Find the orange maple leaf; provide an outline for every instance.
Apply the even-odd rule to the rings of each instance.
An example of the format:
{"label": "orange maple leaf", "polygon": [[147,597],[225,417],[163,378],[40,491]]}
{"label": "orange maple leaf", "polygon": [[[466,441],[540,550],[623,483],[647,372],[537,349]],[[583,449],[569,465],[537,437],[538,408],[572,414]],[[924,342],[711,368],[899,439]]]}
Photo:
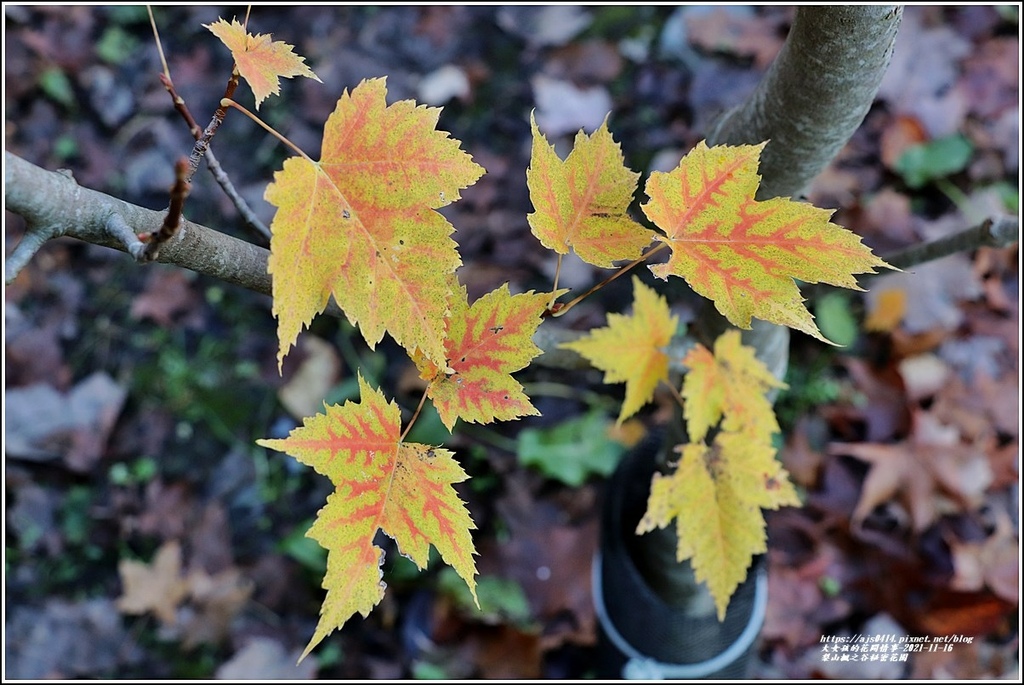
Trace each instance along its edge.
{"label": "orange maple leaf", "polygon": [[677,328],[678,317],[672,316],[665,298],[633,276],[634,302],[632,315],[608,314],[608,327],[592,330],[588,335],[569,343],[563,343],[560,347],[576,351],[587,359],[597,368],[605,371],[604,383],[626,383],[626,390],[617,425],[634,414],[652,399],[657,383],[668,378],[669,357],[665,350]]}
{"label": "orange maple leaf", "polygon": [[242,25],[234,19],[229,23],[220,18],[216,22],[204,26],[222,41],[229,49],[235,62],[238,72],[249,84],[255,96],[255,107],[258,111],[261,102],[271,95],[276,95],[280,93],[279,77],[303,76],[321,82],[315,74],[304,62],[304,58],[293,52],[293,46],[280,41],[272,41],[269,34],[249,34]]}
{"label": "orange maple leaf", "polygon": [[616,260],[635,260],[652,241],[655,234],[632,219],[626,213],[640,176],[624,166],[622,152],[608,130],[606,120],[591,137],[580,131],[575,138],[573,150],[564,162],[558,158],[553,148],[540,132],[531,113],[533,137],[531,164],[527,171],[527,179],[530,196],[536,210],[527,217],[532,231],[544,246],[560,254],[567,254],[571,246],[583,261],[602,267],[611,267]]}
{"label": "orange maple leaf", "polygon": [[307,534],[328,550],[327,571],[322,586],[328,591],[315,633],[303,654],[303,658],[324,638],[358,612],[365,617],[382,598],[385,586],[382,580],[383,551],[372,543],[378,528],[395,540],[401,553],[423,569],[427,563],[431,543],[467,583],[476,600],[474,548],[470,532],[475,527],[466,508],[451,485],[469,478],[447,449],[400,442],[400,411],[394,402],[388,403],[380,391],[372,389],[359,375],[361,402],[326,407],[326,413],[305,419],[303,426],[293,430],[287,438],[257,440],[259,445],[287,453],[329,478],[336,487]]}
{"label": "orange maple leaf", "polygon": [[506,284],[469,304],[465,287],[458,284],[452,298],[445,341],[447,369],[438,366],[418,355],[413,356],[423,379],[428,381],[427,393],[433,402],[443,423],[451,431],[458,417],[470,422],[485,423],[510,420],[539,413],[510,374],[527,366],[542,351],[533,343],[532,338],[552,297],[551,293],[528,293],[511,295]]}
{"label": "orange maple leaf", "polygon": [[696,292],[714,301],[718,311],[737,327],[749,329],[751,316],[802,331],[827,343],[804,305],[794,278],[810,283],[823,282],[861,291],[852,274],[875,273],[874,267],[892,267],[872,254],[856,234],[829,222],[832,212],[786,198],[776,198],[758,203],[754,198],[760,178],[757,172],[760,155],[766,143],[746,146],[707,146],[702,140],[671,173],[653,172],[645,188],[650,199],[641,209],[666,235],[655,238],[671,247],[672,253],[667,263],[651,266],[651,271],[664,280],[671,274],[685,279]]}
{"label": "orange maple leaf", "polygon": [[279,321],[279,363],[313,316],[324,309],[331,294],[350,320],[358,325],[371,349],[387,332],[410,351],[416,348],[437,364],[445,361],[444,336],[450,289],[449,277],[461,263],[452,235],[453,227],[435,210],[460,198],[459,190],[475,182],[484,173],[447,133],[435,129],[440,110],[402,101],[386,106],[385,78],[364,81],[342,96],[325,126],[322,160],[318,163],[303,157],[289,158],[266,191],[265,199],[279,208],[273,220],[269,269],[273,276],[273,310]]}

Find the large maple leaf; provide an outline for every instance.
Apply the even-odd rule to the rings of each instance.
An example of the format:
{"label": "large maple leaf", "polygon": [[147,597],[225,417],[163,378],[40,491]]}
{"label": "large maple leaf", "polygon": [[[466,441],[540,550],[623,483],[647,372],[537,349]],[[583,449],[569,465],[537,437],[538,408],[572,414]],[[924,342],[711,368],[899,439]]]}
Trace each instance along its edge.
{"label": "large maple leaf", "polygon": [[563,343],[560,347],[574,350],[590,361],[596,368],[605,371],[604,383],[626,383],[625,395],[617,422],[619,425],[652,399],[657,383],[668,378],[669,357],[665,350],[677,328],[678,317],[671,315],[666,299],[633,276],[634,302],[632,315],[608,314],[608,327],[593,330],[587,335],[573,342]]}
{"label": "large maple leaf", "polygon": [[573,149],[565,161],[559,159],[554,149],[539,131],[535,120],[531,114],[533,137],[531,164],[527,171],[527,179],[531,200],[536,210],[527,217],[532,231],[544,246],[560,254],[567,254],[572,247],[583,261],[602,267],[611,267],[615,261],[636,259],[653,240],[655,234],[627,216],[627,209],[632,200],[639,175],[624,166],[622,152],[608,130],[606,121],[589,137],[582,130],[576,136]]}
{"label": "large maple leaf", "polygon": [[306,655],[325,637],[359,611],[365,617],[384,595],[382,576],[383,551],[372,543],[378,528],[394,539],[401,553],[414,561],[421,570],[426,567],[431,543],[466,582],[476,599],[474,549],[470,531],[475,527],[466,508],[451,485],[468,477],[447,449],[400,442],[400,414],[398,406],[358,377],[362,402],[328,406],[325,413],[309,417],[285,439],[258,440],[257,444],[289,454],[329,478],[336,487],[307,534],[328,550],[327,571],[322,585],[327,591],[318,626],[302,657]]}
{"label": "large maple leaf", "polygon": [[507,283],[469,305],[465,286],[457,285],[451,301],[451,312],[444,341],[448,368],[441,367],[417,354],[413,356],[424,380],[428,381],[427,393],[446,427],[451,431],[457,418],[478,423],[510,420],[539,413],[524,393],[522,387],[510,374],[527,366],[542,351],[533,343],[532,338],[552,297],[551,293],[528,293],[511,295]]}
{"label": "large maple leaf", "polygon": [[760,178],[756,170],[764,145],[708,147],[702,140],[671,173],[653,172],[645,187],[649,200],[642,208],[648,218],[666,234],[656,239],[672,247],[668,262],[650,267],[652,272],[665,280],[670,274],[684,278],[696,292],[714,301],[717,310],[736,326],[749,329],[751,317],[791,327],[828,343],[804,305],[794,278],[810,283],[822,282],[861,291],[852,274],[875,273],[874,267],[891,267],[872,253],[855,234],[829,221],[832,212],[786,198],[776,198],[760,202],[754,199]]}
{"label": "large maple leaf", "polygon": [[280,91],[279,77],[303,76],[321,81],[304,62],[304,58],[294,53],[292,46],[280,41],[272,41],[271,36],[264,34],[250,34],[234,19],[229,23],[220,18],[215,22],[204,26],[222,41],[228,47],[236,64],[238,72],[249,84],[255,96],[255,106],[258,111],[261,102],[271,95],[277,95]]}
{"label": "large maple leaf", "polygon": [[[678,541],[677,556],[680,561],[691,559],[697,579],[706,583],[715,600],[720,620],[724,618],[729,599],[745,575],[754,555],[765,551],[765,524],[761,509],[800,504],[786,471],[776,459],[771,437],[779,429],[770,403],[763,393],[782,385],[754,355],[752,348],[742,346],[738,330],[729,330],[716,340],[713,354],[698,343],[683,360],[689,371],[683,381],[684,413],[691,442],[676,448],[682,455],[676,470],[668,476],[654,474],[646,512],[637,527],[638,534],[668,525],[675,518]],[[720,428],[710,446],[703,442],[711,428]]]}
{"label": "large maple leaf", "polygon": [[451,235],[453,227],[435,210],[460,198],[458,191],[475,182],[484,173],[447,133],[435,129],[440,110],[402,101],[386,106],[385,78],[362,81],[351,93],[344,92],[325,127],[321,162],[299,157],[288,159],[264,195],[278,210],[273,220],[269,269],[273,276],[273,310],[279,321],[279,364],[302,328],[325,307],[331,294],[350,320],[358,325],[371,349],[387,332],[410,351],[416,348],[436,363],[444,362],[444,336],[450,289],[449,277],[461,262]]}

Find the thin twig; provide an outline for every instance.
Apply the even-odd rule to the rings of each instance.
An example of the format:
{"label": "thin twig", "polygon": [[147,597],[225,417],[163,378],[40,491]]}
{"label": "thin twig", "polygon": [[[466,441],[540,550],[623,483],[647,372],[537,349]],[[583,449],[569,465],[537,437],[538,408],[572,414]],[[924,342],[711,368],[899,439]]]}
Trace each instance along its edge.
{"label": "thin twig", "polygon": [[151,6],[146,6],[154,36],[156,45],[163,69],[163,74],[170,80],[170,74],[168,66],[162,46],[159,34]]}
{"label": "thin twig", "polygon": [[[208,143],[205,152],[207,167],[217,182],[239,212],[247,227],[257,234],[264,246],[268,244],[271,237],[270,229],[257,217],[252,209],[237,191],[227,174],[220,165]],[[165,88],[171,96],[175,108],[185,120],[193,137],[198,141],[203,133],[187,106],[184,100],[176,91],[169,75],[161,75],[160,79]]]}
{"label": "thin twig", "polygon": [[184,203],[190,189],[190,184],[187,179],[189,161],[183,157],[175,165],[175,181],[170,190],[170,204],[161,228],[139,239],[147,244],[142,256],[142,261],[155,261],[159,254],[160,247],[176,234],[180,224]]}
{"label": "thin twig", "polygon": [[224,95],[208,126],[197,139],[189,159],[190,169],[188,180],[192,178],[201,160],[208,150],[210,142],[226,116],[227,108],[223,103],[225,99],[230,100],[239,82],[239,72],[233,66],[232,74],[227,83]]}
{"label": "thin twig", "polygon": [[[987,219],[980,224],[931,242],[911,246],[882,256],[885,262],[899,270],[908,270],[915,266],[949,256],[960,252],[971,251],[983,246],[998,247],[1007,247],[1019,240],[1019,221],[1017,217],[1003,216]],[[806,301],[814,300],[828,292],[834,292],[835,286],[820,283],[802,285],[801,292]],[[872,279],[885,274],[881,273],[867,273],[860,277],[863,285]]]}
{"label": "thin twig", "polygon": [[680,392],[675,386],[675,385],[663,379],[659,382],[669,389],[671,393],[681,408],[685,408],[685,401]]}
{"label": "thin twig", "polygon": [[214,154],[212,148],[208,147],[205,156],[207,166],[214,178],[239,212],[246,226],[259,237],[264,246],[269,245],[271,237],[271,231],[256,215],[252,209],[236,190],[226,172],[220,165]]}
{"label": "thin twig", "polygon": [[990,218],[975,226],[931,242],[911,246],[883,258],[886,262],[900,269],[906,269],[927,262],[936,260],[959,252],[974,250],[981,246],[1006,247],[1019,241],[1019,221],[1017,217],[1004,216],[995,218]]}
{"label": "thin twig", "polygon": [[145,257],[147,246],[132,229],[121,215],[116,213],[110,215],[106,222],[105,227],[111,236],[115,237],[122,243],[129,254],[139,262],[148,261]]}
{"label": "thin twig", "polygon": [[10,255],[5,259],[5,283],[10,284],[24,267],[47,241],[56,236],[54,231],[43,229],[29,229]]}

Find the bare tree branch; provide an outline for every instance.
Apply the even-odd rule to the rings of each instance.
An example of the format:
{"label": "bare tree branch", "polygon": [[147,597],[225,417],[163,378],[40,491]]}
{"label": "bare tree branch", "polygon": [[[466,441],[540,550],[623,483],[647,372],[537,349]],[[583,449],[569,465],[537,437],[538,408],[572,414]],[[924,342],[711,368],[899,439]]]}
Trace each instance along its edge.
{"label": "bare tree branch", "polygon": [[[127,252],[131,249],[123,227],[136,235],[160,230],[165,213],[143,208],[79,185],[67,175],[43,169],[5,151],[5,209],[25,217],[28,233],[5,264],[5,280],[9,283],[44,241],[53,238],[66,236]],[[265,294],[271,294],[271,279],[267,271],[268,250],[229,236],[210,228],[183,219],[176,235],[162,245],[158,261],[177,265]]]}
{"label": "bare tree branch", "polygon": [[1005,247],[1019,241],[1019,221],[1017,217],[1005,216],[987,219],[978,225],[934,241],[908,247],[884,258],[890,264],[901,269],[906,269],[916,265],[945,257],[963,251],[970,251],[982,246]]}

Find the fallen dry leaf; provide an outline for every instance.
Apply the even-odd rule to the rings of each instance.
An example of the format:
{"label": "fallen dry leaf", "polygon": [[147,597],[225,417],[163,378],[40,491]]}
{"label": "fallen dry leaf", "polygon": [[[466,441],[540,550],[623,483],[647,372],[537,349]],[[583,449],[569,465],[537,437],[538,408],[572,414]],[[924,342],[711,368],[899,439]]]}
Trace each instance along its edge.
{"label": "fallen dry leaf", "polygon": [[236,568],[228,568],[212,576],[201,569],[192,571],[187,578],[188,591],[190,596],[190,605],[197,610],[185,623],[183,645],[186,650],[201,644],[218,644],[228,637],[232,622],[247,604],[254,590],[254,584]]}
{"label": "fallen dry leaf", "polygon": [[987,587],[1004,600],[1014,603],[1019,602],[1019,577],[1020,555],[1019,541],[1014,533],[1013,525],[1005,511],[997,510],[996,527],[992,534],[982,542],[964,542],[951,537],[946,538],[953,556],[954,575],[948,587],[959,592],[975,592]]}
{"label": "fallen dry leaf", "polygon": [[686,15],[687,38],[691,44],[711,54],[729,54],[753,59],[755,67],[759,70],[766,69],[778,54],[782,46],[784,34],[779,34],[780,24],[778,20],[735,11],[734,8],[716,7],[708,12],[693,12]]}
{"label": "fallen dry leaf", "polygon": [[300,420],[323,410],[325,397],[337,381],[341,366],[340,360],[333,346],[320,338],[310,335],[303,335],[298,342],[303,358],[296,372],[279,390],[278,396],[283,406],[296,418]]}
{"label": "fallen dry leaf", "polygon": [[191,286],[195,275],[178,268],[164,267],[157,268],[150,273],[144,291],[133,299],[130,311],[132,317],[140,320],[151,319],[161,327],[170,328],[181,322],[198,327],[203,323],[200,311],[201,299]]}
{"label": "fallen dry leaf", "polygon": [[851,524],[859,528],[878,505],[895,500],[906,506],[914,530],[921,533],[950,505],[945,503],[951,497],[955,502],[954,510],[976,506],[993,476],[983,451],[961,442],[957,428],[942,425],[932,414],[919,410],[914,413],[913,432],[910,439],[897,444],[847,443],[833,443],[828,447],[831,454],[852,456],[870,464],[871,468],[863,484],[860,498],[852,516]]}
{"label": "fallen dry leaf", "polygon": [[612,99],[607,89],[602,86],[595,86],[580,88],[568,81],[554,79],[544,74],[538,74],[531,80],[536,104],[536,117],[537,125],[546,136],[553,138],[566,134],[575,133],[581,129],[589,133],[597,130],[613,107]]}
{"label": "fallen dry leaf", "polygon": [[40,384],[10,389],[5,392],[5,410],[6,422],[4,438],[5,452],[12,456],[35,461],[47,461],[62,456],[65,464],[74,471],[85,472],[91,469],[103,454],[108,437],[116,422],[128,392],[105,372],[95,372],[75,385],[69,393],[63,394],[47,385]]}
{"label": "fallen dry leaf", "polygon": [[841,620],[850,614],[853,608],[849,601],[840,596],[827,596],[822,589],[826,581],[837,582],[845,563],[839,550],[829,544],[822,544],[816,556],[806,563],[794,568],[773,563],[769,565],[768,586],[768,604],[765,623],[760,634],[766,639],[779,642],[794,650],[818,643],[823,626]]}
{"label": "fallen dry leaf", "polygon": [[238,682],[249,680],[304,680],[315,679],[317,672],[317,662],[315,658],[308,658],[296,664],[302,648],[297,648],[288,653],[284,646],[276,640],[264,637],[258,637],[251,640],[228,661],[220,666],[216,672],[216,679]]}
{"label": "fallen dry leaf", "polygon": [[888,332],[893,330],[899,326],[905,315],[907,307],[906,303],[907,297],[903,290],[896,288],[890,288],[877,292],[875,297],[868,300],[868,314],[864,321],[865,331]]}
{"label": "fallen dry leaf", "polygon": [[182,576],[181,549],[179,541],[173,540],[162,544],[150,564],[124,559],[119,562],[118,567],[123,585],[123,595],[116,600],[117,609],[126,614],[143,614],[151,611],[165,626],[175,626],[177,608],[189,593],[188,584]]}

